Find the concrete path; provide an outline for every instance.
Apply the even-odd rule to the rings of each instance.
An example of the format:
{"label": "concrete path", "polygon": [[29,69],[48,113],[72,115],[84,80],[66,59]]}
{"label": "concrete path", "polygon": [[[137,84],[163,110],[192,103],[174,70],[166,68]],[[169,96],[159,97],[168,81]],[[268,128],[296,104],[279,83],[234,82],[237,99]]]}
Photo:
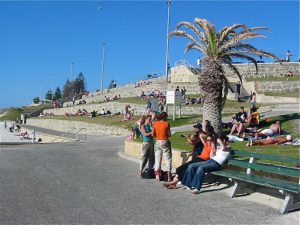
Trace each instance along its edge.
{"label": "concrete path", "polygon": [[9,131],[9,127],[13,126],[11,122],[7,122],[7,127],[5,130],[5,124],[4,122],[0,122],[0,144],[6,144],[23,143],[29,143],[32,141],[30,140],[21,140],[21,136],[17,135],[20,133],[18,132],[13,132],[13,133]]}
{"label": "concrete path", "polygon": [[0,224],[297,224],[299,220],[299,214],[293,213],[281,216],[278,210],[260,203],[239,199],[230,199],[224,191],[203,189],[203,193],[195,196],[188,192],[177,190],[166,190],[162,188],[162,184],[151,180],[138,179],[138,164],[119,157],[117,153],[123,149],[124,138],[118,137],[99,137],[98,140],[92,140],[84,142],[7,146],[0,146]]}

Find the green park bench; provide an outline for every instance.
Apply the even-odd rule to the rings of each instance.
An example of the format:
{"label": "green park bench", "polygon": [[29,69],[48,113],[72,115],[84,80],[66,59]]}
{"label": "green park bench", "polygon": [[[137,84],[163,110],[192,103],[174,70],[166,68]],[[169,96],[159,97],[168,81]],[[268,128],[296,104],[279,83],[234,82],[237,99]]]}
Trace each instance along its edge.
{"label": "green park bench", "polygon": [[[277,156],[236,150],[232,152],[232,156],[228,161],[228,165],[223,170],[212,172],[215,175],[230,178],[234,183],[233,191],[229,194],[232,198],[242,194],[250,194],[256,191],[264,191],[267,193],[271,193],[270,188],[280,197],[284,196],[284,201],[280,211],[283,214],[291,210],[295,210],[300,208],[300,169],[295,167],[300,164],[300,158],[292,158],[284,156]],[[275,164],[274,162],[289,163],[296,166],[294,167],[280,166]],[[267,161],[268,163],[261,162],[261,160]]]}

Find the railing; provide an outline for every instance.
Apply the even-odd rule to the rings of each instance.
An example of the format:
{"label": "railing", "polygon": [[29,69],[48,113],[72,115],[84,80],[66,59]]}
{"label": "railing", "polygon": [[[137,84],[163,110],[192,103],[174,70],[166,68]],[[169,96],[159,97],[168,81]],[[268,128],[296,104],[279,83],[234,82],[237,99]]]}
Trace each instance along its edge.
{"label": "railing", "polygon": [[201,69],[199,68],[197,68],[197,66],[191,64],[185,60],[182,60],[175,62],[175,66],[184,66],[189,69],[192,73],[196,75],[200,75]]}
{"label": "railing", "polygon": [[[62,138],[61,142],[63,142],[64,140],[68,140],[66,139],[73,137],[71,136],[75,136],[77,141],[78,139],[79,141],[78,135],[80,131],[85,130],[85,131],[88,129],[86,128],[81,128],[74,133],[66,132],[61,135],[57,138],[51,141],[53,142],[61,138]],[[84,134],[84,140],[86,140],[86,132]]]}

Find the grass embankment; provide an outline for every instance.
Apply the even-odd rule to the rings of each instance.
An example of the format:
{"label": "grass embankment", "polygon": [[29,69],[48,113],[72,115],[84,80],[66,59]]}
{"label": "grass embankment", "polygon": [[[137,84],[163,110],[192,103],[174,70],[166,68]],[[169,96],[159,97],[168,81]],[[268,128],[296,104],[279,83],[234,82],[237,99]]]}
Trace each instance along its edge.
{"label": "grass embankment", "polygon": [[[133,116],[131,120],[127,121],[120,121],[123,117],[119,115],[109,116],[98,116],[94,118],[89,117],[85,116],[73,116],[69,117],[61,115],[62,116],[41,117],[37,118],[40,119],[53,119],[71,121],[77,121],[89,123],[105,125],[110,126],[115,126],[127,129],[131,128],[141,117],[142,116]],[[192,115],[188,116],[182,116],[181,119],[177,119],[173,122],[172,117],[169,117],[168,122],[170,123],[171,127],[176,127],[190,124],[194,124],[202,120],[202,116],[198,115]]]}
{"label": "grass embankment", "polygon": [[22,109],[20,108],[12,108],[5,110],[6,115],[5,113],[5,116],[1,117],[0,116],[0,121],[16,121],[17,118],[20,118],[22,111]]}
{"label": "grass embankment", "polygon": [[276,96],[285,97],[300,98],[300,95],[298,91],[294,91],[292,92],[266,92],[263,94],[270,96]]}
{"label": "grass embankment", "polygon": [[250,78],[246,78],[247,81],[299,81],[300,79],[300,77],[299,76],[295,76],[293,77],[260,77]]}
{"label": "grass embankment", "polygon": [[[230,100],[226,100],[226,102],[224,108],[229,109],[235,108],[232,110],[235,111],[239,111],[237,110],[241,107],[249,108],[250,107],[250,103],[248,102],[238,102]],[[137,104],[144,105],[146,104],[146,100],[143,99],[138,97],[134,97],[130,98],[122,98],[115,101],[125,103],[132,104]],[[188,107],[186,106],[193,107],[201,107],[204,105],[202,104],[196,104],[188,105],[182,104],[182,107]],[[275,104],[267,103],[259,103],[258,106],[270,106]],[[194,98],[198,97],[198,95],[194,94],[190,95],[187,95],[187,97]]]}
{"label": "grass embankment", "polygon": [[[300,150],[299,146],[281,145],[254,146],[246,147],[246,141],[242,142],[232,143],[230,145],[233,150],[241,150],[266,154],[277,155],[283,155],[296,158],[300,156]],[[291,114],[273,117],[271,122],[262,121],[261,126],[262,128],[269,127],[271,123],[273,123],[278,120],[281,121],[282,129],[285,132],[287,132],[292,135],[293,138],[299,138],[299,131],[300,113],[296,114]],[[172,147],[179,150],[184,151],[192,151],[192,146],[186,143],[186,137],[183,135],[188,135],[193,132],[179,132],[172,135],[171,139]],[[224,133],[229,133],[229,130],[225,130]],[[141,139],[137,139],[138,142],[141,142]]]}
{"label": "grass embankment", "polygon": [[51,104],[44,104],[42,105],[33,106],[18,108],[11,108],[6,110],[6,115],[2,117],[0,117],[0,121],[16,121],[16,120],[21,118],[21,114],[27,114],[31,115],[44,110],[45,109],[51,108]]}

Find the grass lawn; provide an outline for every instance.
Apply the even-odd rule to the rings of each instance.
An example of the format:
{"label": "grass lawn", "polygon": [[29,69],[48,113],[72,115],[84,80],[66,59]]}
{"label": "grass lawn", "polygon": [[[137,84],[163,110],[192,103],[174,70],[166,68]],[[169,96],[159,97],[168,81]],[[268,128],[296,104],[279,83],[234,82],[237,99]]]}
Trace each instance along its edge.
{"label": "grass lawn", "polygon": [[138,104],[145,105],[146,104],[146,100],[143,99],[138,97],[129,97],[125,98],[118,99],[115,101],[122,103],[134,104]]}
{"label": "grass lawn", "polygon": [[265,95],[272,96],[276,96],[287,97],[300,98],[300,95],[298,91],[293,91],[295,92],[265,92]]}
{"label": "grass lawn", "polygon": [[121,123],[121,118],[119,115],[113,116],[98,116],[94,118],[89,117],[85,116],[71,116],[69,117],[62,115],[58,116],[44,117],[39,117],[36,119],[54,119],[59,120],[74,121],[78,121],[82,122],[98,124],[110,126],[116,126],[127,129],[131,128],[134,123],[141,117],[138,116],[133,116],[131,120],[127,121],[122,121]]}
{"label": "grass lawn", "polygon": [[0,117],[0,121],[6,121],[4,120],[12,121],[16,121],[17,118],[20,118],[22,111],[22,109],[20,108],[12,108],[7,110],[6,111],[6,115],[2,117]]}
{"label": "grass lawn", "polygon": [[[226,100],[225,107],[223,108],[226,108],[230,109],[234,108],[237,109],[232,111],[238,111],[240,107],[250,108],[250,103],[248,102],[238,102],[230,100]],[[132,104],[137,104],[146,105],[146,100],[141,99],[143,98],[136,97],[128,98],[122,98],[115,101],[125,103]],[[182,107],[201,107],[204,105],[202,104],[198,104],[188,105],[182,104]],[[263,103],[259,103],[258,106],[269,106],[274,104]],[[199,95],[193,94],[189,95],[186,96],[190,97],[194,98],[198,96]]]}
{"label": "grass lawn", "polygon": [[250,78],[246,78],[247,81],[299,81],[300,79],[300,77],[299,76],[295,76],[293,77],[264,77]]}
{"label": "grass lawn", "polygon": [[16,119],[21,117],[21,114],[26,113],[32,113],[36,112],[40,110],[51,108],[51,105],[49,104],[44,104],[42,105],[32,106],[28,107],[18,108],[11,108],[7,110],[6,111],[6,115],[2,117],[0,117],[0,121],[6,121],[4,120],[12,121],[16,121]]}
{"label": "grass lawn", "polygon": [[[279,145],[255,146],[246,147],[246,141],[242,142],[232,143],[230,145],[233,150],[241,150],[266,154],[277,155],[285,155],[290,157],[294,157],[296,158],[300,156],[300,150],[299,146]],[[269,127],[271,123],[273,123],[278,120],[282,121],[281,122],[283,132],[289,132],[292,136],[295,139],[300,137],[299,132],[300,113],[296,114],[291,114],[273,117],[271,122],[265,122],[265,120],[261,122],[262,127]],[[191,134],[193,132],[179,132],[174,134],[173,134],[171,138],[172,148],[177,149],[181,151],[192,151],[192,146],[186,143],[186,137],[183,137],[183,135]],[[225,130],[224,133],[229,133],[229,130]],[[136,140],[141,141],[142,140]]]}

